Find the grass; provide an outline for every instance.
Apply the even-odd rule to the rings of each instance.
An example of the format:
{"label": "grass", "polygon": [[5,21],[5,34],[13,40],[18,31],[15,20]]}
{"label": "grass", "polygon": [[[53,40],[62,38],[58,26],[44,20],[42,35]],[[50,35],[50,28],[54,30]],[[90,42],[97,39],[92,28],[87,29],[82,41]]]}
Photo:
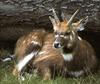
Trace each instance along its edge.
{"label": "grass", "polygon": [[[54,80],[43,81],[41,77],[39,76],[37,76],[26,74],[26,78],[25,81],[22,81],[13,76],[11,72],[12,72],[13,62],[8,62],[4,63],[0,62],[0,84],[100,84],[100,72],[99,72],[95,74],[90,75],[86,77],[76,78],[68,78],[56,77],[56,79]],[[0,57],[2,54],[6,55],[4,54],[8,54],[10,53],[4,50],[1,50],[0,53]]]}

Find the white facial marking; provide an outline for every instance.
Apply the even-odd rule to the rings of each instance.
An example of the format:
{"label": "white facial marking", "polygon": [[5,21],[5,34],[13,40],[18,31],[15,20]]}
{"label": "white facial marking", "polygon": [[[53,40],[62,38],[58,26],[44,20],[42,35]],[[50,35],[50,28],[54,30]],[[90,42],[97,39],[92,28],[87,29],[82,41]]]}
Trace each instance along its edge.
{"label": "white facial marking", "polygon": [[62,35],[58,36],[60,35],[55,35],[55,38],[62,37],[60,38],[65,38],[65,39],[69,37],[67,36]]}
{"label": "white facial marking", "polygon": [[69,54],[62,54],[63,57],[65,61],[70,61],[74,58],[73,57],[72,53],[67,53]]}
{"label": "white facial marking", "polygon": [[77,77],[81,76],[84,72],[83,70],[79,71],[73,71],[69,72],[69,76],[70,75]]}
{"label": "white facial marking", "polygon": [[72,35],[70,35],[70,39],[72,42],[73,38]]}
{"label": "white facial marking", "polygon": [[18,71],[21,71],[26,64],[37,54],[37,52],[33,52],[23,58],[17,65],[16,67],[18,68]]}
{"label": "white facial marking", "polygon": [[72,34],[75,35],[74,31],[72,31]]}
{"label": "white facial marking", "polygon": [[64,38],[64,35],[60,35],[60,37]]}
{"label": "white facial marking", "polygon": [[57,31],[58,27],[54,24],[54,28],[53,26],[54,31]]}
{"label": "white facial marking", "polygon": [[59,37],[59,35],[55,35],[55,38]]}

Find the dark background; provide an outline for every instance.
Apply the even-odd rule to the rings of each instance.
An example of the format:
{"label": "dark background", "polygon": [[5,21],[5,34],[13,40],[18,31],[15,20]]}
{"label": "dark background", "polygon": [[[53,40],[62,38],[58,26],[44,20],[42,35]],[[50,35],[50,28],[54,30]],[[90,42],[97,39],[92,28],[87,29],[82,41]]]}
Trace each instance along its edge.
{"label": "dark background", "polygon": [[80,8],[80,12],[77,15],[75,19],[78,20],[84,17],[88,16],[89,18],[88,22],[85,27],[85,30],[80,32],[79,31],[79,35],[83,38],[87,40],[91,43],[94,48],[96,52],[98,57],[100,58],[99,56],[100,52],[100,0],[0,0],[0,48],[4,48],[9,49],[9,48],[13,49],[18,38],[26,33],[27,33],[33,30],[34,29],[44,28],[47,31],[52,31],[52,25],[49,20],[48,16],[52,16],[52,12],[48,11],[52,8],[54,8],[56,11],[59,18],[61,19],[61,17],[62,11],[65,15],[69,16],[73,14],[76,10]]}

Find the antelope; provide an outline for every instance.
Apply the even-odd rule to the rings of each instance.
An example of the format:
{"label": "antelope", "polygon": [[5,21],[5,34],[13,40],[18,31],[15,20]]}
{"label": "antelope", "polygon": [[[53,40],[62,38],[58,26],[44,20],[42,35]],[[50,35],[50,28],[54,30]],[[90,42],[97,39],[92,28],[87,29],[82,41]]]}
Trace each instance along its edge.
{"label": "antelope", "polygon": [[24,80],[23,76],[22,76],[25,70],[25,68],[30,70],[34,67],[43,77],[43,80],[48,80],[56,76],[56,72],[60,73],[63,75],[69,75],[73,76],[78,77],[88,72],[92,71],[96,67],[97,61],[94,51],[90,44],[86,41],[81,39],[78,35],[77,30],[80,29],[81,24],[82,20],[79,21],[75,23],[72,23],[73,18],[74,18],[78,11],[76,11],[69,21],[65,20],[62,22],[59,20],[54,10],[53,8],[53,10],[54,18],[50,17],[49,17],[53,25],[54,33],[50,33],[46,32],[43,30],[39,30],[33,31],[26,35],[25,35],[18,40],[16,44],[15,51],[15,55],[17,58],[17,63],[14,68],[12,74],[13,72],[13,75],[20,77]]}
{"label": "antelope", "polygon": [[65,62],[66,72],[67,75],[74,77],[78,77],[82,76],[87,75],[95,71],[97,66],[97,60],[94,49],[93,48],[87,41],[82,39],[78,34],[78,31],[80,31],[84,29],[83,27],[85,23],[84,24],[82,23],[88,19],[86,18],[84,18],[74,23],[73,24],[73,20],[78,12],[80,11],[78,10],[76,11],[68,21],[65,17],[65,16],[62,17],[63,21],[61,22],[57,16],[55,11],[54,10],[53,8],[53,12],[54,18],[50,16],[49,16],[51,23],[52,23],[55,35],[55,39],[53,43],[53,47],[59,50],[60,53],[61,51],[61,54]]}
{"label": "antelope", "polygon": [[42,77],[43,75],[43,80],[48,80],[55,77],[55,73],[58,72],[60,73],[62,71],[61,75],[62,74],[63,76],[63,72],[62,69],[63,71],[64,61],[62,56],[58,50],[54,48],[53,49],[53,45],[52,47],[54,40],[54,34],[52,33],[48,33],[43,30],[36,30],[34,31],[33,31],[26,35],[22,37],[17,41],[15,51],[15,55],[17,59],[17,63],[14,68],[12,73],[13,73],[14,76],[18,76],[17,77],[22,79],[22,80],[26,79],[23,77],[23,73],[27,70],[27,67],[30,71],[33,67],[33,71],[34,69],[37,70],[40,74]]}

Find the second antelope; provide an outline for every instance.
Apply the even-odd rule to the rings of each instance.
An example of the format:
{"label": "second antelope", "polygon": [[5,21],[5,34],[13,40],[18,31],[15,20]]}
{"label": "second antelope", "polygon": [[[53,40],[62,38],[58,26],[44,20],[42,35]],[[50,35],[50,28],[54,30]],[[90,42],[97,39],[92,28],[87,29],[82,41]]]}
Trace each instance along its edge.
{"label": "second antelope", "polygon": [[74,23],[73,24],[73,19],[74,19],[79,10],[76,11],[68,21],[65,17],[64,19],[65,16],[63,16],[63,20],[61,23],[60,21],[56,14],[54,10],[53,9],[54,18],[50,17],[49,17],[52,23],[55,35],[55,40],[53,44],[54,47],[60,51],[62,55],[65,62],[66,69],[67,75],[69,75],[73,77],[79,77],[83,75],[86,75],[95,71],[97,66],[97,59],[93,48],[87,41],[82,39],[82,38],[78,36],[78,32],[76,32],[84,29],[83,26],[83,22],[87,20],[87,18],[82,19]]}
{"label": "second antelope", "polygon": [[[17,42],[15,50],[15,55],[17,58],[18,62],[15,66],[14,70],[13,71],[13,75],[17,76],[23,80],[24,80],[23,74],[25,71],[29,71],[33,69],[34,71],[34,69],[38,71],[41,75],[42,77],[43,75],[43,80],[48,80],[55,77],[56,72],[58,73],[62,72],[64,65],[64,61],[63,58],[60,53],[57,49],[53,48],[53,45],[52,47],[54,40],[54,34],[52,33],[48,33],[43,30],[38,30],[34,31],[20,38]],[[64,73],[60,73],[62,74]]]}

